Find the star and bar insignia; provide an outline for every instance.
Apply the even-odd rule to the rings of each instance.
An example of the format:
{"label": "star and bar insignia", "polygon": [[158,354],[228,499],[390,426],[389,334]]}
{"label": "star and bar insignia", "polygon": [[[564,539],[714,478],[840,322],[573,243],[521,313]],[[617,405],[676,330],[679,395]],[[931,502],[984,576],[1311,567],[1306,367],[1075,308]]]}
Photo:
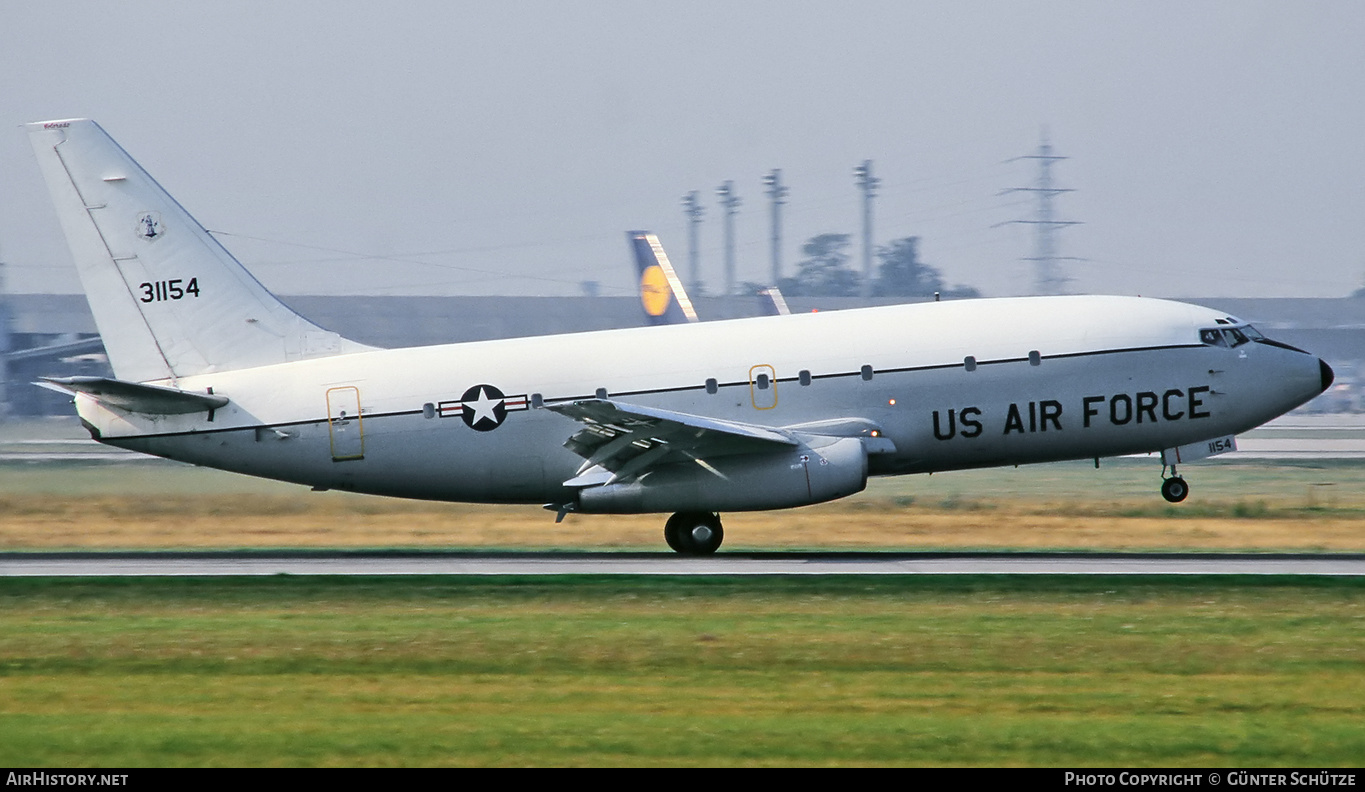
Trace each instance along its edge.
{"label": "star and bar insignia", "polygon": [[529,399],[527,395],[507,396],[499,389],[492,385],[480,384],[467,389],[459,400],[442,401],[438,403],[438,412],[441,417],[449,417],[460,416],[469,427],[477,431],[490,431],[502,425],[508,412],[529,410]]}

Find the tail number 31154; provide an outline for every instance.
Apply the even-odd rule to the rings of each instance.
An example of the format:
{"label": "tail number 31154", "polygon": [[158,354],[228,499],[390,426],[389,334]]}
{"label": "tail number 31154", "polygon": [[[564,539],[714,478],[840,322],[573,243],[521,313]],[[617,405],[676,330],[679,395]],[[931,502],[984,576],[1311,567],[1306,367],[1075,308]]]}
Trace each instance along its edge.
{"label": "tail number 31154", "polygon": [[187,283],[182,279],[174,279],[166,281],[146,282],[139,284],[142,294],[140,301],[144,303],[172,300],[179,300],[188,296],[198,297],[200,293],[196,278],[191,278]]}

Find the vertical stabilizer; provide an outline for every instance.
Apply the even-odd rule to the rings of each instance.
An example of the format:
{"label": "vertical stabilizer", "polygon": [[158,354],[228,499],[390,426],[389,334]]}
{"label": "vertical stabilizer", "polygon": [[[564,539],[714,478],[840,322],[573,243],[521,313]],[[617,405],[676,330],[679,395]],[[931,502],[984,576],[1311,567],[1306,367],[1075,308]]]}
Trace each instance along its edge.
{"label": "vertical stabilizer", "polygon": [[676,274],[655,234],[645,231],[629,231],[627,235],[636,262],[639,279],[639,292],[646,321],[651,324],[677,324],[699,321],[681,281]]}
{"label": "vertical stabilizer", "polygon": [[84,118],[28,124],[28,131],[114,372],[120,379],[142,382],[265,365],[370,349],[309,323],[268,292],[95,122]]}

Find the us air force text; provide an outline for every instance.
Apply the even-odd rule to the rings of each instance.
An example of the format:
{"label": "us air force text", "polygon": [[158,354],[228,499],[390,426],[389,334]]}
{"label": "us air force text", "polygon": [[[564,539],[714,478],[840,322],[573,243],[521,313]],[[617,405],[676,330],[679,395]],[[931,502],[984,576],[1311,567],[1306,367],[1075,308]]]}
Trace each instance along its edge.
{"label": "us air force text", "polygon": [[[1083,397],[1079,406],[1081,428],[1086,429],[1105,423],[1115,426],[1194,420],[1211,417],[1204,398],[1211,392],[1210,386],[1195,386],[1187,389],[1173,388],[1160,393],[1152,391]],[[1009,435],[1064,430],[1064,409],[1062,401],[1050,399],[1009,404],[998,434]],[[975,438],[992,429],[989,415],[980,407],[968,406],[944,411],[934,410],[932,415],[934,436],[939,440],[949,440],[955,437]]]}

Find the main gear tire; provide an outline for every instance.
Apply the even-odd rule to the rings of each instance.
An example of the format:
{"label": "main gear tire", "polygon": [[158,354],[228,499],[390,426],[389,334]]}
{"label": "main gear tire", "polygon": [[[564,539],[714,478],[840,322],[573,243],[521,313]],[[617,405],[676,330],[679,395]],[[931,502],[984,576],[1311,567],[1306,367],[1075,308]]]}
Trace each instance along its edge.
{"label": "main gear tire", "polygon": [[693,512],[681,512],[671,516],[667,522],[664,529],[665,539],[671,549],[683,555],[710,555],[718,549],[723,540],[723,529],[718,515],[713,513]]}

